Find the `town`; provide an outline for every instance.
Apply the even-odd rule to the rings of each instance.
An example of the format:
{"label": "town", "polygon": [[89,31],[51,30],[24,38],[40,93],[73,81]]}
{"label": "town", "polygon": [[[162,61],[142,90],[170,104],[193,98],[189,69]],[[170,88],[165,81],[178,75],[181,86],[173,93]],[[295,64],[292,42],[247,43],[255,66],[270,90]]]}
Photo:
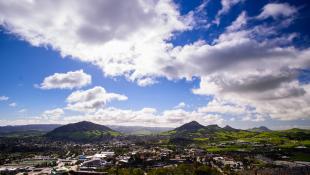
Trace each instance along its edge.
{"label": "town", "polygon": [[[275,174],[309,174],[310,170],[310,162],[308,161],[309,147],[301,145],[285,149],[277,144],[264,142],[251,142],[239,139],[227,141],[207,141],[199,140],[195,142],[188,142],[188,140],[180,137],[171,139],[165,131],[163,134],[150,135],[144,136],[122,135],[111,138],[107,140],[93,141],[86,143],[60,140],[58,141],[37,137],[13,138],[5,137],[1,138],[1,159],[0,174],[110,174],[170,174],[168,173],[181,174],[267,174],[272,172]],[[192,123],[178,127],[182,129],[187,128],[193,125]],[[305,160],[301,159],[296,159],[296,156],[303,156]],[[295,160],[291,159],[295,156]]]}

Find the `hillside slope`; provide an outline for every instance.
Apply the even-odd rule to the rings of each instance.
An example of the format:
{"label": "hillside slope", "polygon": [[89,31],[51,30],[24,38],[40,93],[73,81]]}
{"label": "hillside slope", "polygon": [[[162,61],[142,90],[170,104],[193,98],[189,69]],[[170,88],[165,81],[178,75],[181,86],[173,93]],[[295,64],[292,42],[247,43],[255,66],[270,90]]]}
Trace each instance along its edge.
{"label": "hillside slope", "polygon": [[113,130],[108,127],[90,122],[86,121],[81,121],[83,122],[74,123],[65,125],[57,128],[50,132],[46,134],[47,137],[51,139],[65,140],[70,141],[79,141],[83,142],[92,141],[96,141],[103,140],[111,138],[115,136],[119,136],[121,134],[118,132]]}

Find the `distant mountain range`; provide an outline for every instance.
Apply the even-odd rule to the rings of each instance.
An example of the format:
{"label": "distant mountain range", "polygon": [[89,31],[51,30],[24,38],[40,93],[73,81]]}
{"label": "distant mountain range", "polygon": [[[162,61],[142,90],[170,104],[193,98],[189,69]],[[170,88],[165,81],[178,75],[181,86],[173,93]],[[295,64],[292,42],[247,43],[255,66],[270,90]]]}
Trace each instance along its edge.
{"label": "distant mountain range", "polygon": [[239,131],[239,129],[236,129],[228,125],[226,125],[223,129],[227,131]]}
{"label": "distant mountain range", "polygon": [[196,138],[202,140],[229,140],[244,139],[248,140],[251,139],[258,140],[265,137],[272,138],[276,140],[285,137],[292,139],[305,138],[310,138],[310,130],[305,130],[296,128],[280,131],[273,131],[263,126],[245,130],[237,129],[230,126],[220,127],[217,125],[212,125],[204,126],[195,121],[190,122],[174,129],[173,128],[157,127],[127,126],[105,126],[86,121],[64,125],[47,124],[45,125],[32,125],[6,126],[0,127],[0,137],[20,137],[43,136],[52,139],[75,141],[94,141],[108,139],[117,136],[124,135],[122,136],[131,135],[149,135],[156,134],[168,137],[172,140],[175,140],[184,143],[189,140],[192,140]]}
{"label": "distant mountain range", "polygon": [[58,124],[34,124],[32,125],[24,125],[8,126],[0,126],[0,133],[4,133],[17,132],[28,131],[32,130],[33,131],[37,131],[48,132],[56,128],[62,126]]}
{"label": "distant mountain range", "polygon": [[266,132],[273,131],[268,128],[264,126],[259,126],[261,127],[256,127],[249,129],[248,130],[248,131],[259,132]]}
{"label": "distant mountain range", "polygon": [[[46,133],[55,129],[61,126],[63,126],[59,124],[35,124],[31,125],[26,125],[6,126],[0,126],[0,136],[15,134],[21,133],[30,132],[32,133],[37,131],[39,133]],[[166,131],[172,130],[174,128],[166,127],[154,127],[134,126],[125,126],[111,125],[107,125],[107,127],[111,128],[111,129],[122,133],[128,135],[146,135],[157,134]]]}
{"label": "distant mountain range", "polygon": [[110,125],[106,125],[110,128],[114,130],[122,133],[128,135],[149,135],[156,134],[167,131],[171,130],[174,128],[166,127],[153,127],[135,126],[128,126]]}
{"label": "distant mountain range", "polygon": [[293,129],[278,131],[273,131],[264,126],[260,127],[254,128],[247,130],[236,129],[229,126],[228,125],[222,128],[217,125],[210,125],[206,126],[202,125],[195,121],[192,121],[172,130],[161,133],[161,135],[169,137],[169,141],[171,144],[182,145],[186,145],[194,143],[200,144],[204,144],[209,141],[234,141],[238,140],[244,142],[255,142],[259,143],[268,141],[270,143],[276,144],[280,142],[284,143],[289,140],[306,140],[310,139],[310,130],[294,128]]}
{"label": "distant mountain range", "polygon": [[268,132],[273,131],[268,128],[264,126],[256,127],[250,129],[244,130],[234,128],[228,125],[222,128],[217,125],[211,125],[205,126],[200,124],[196,121],[192,121],[190,122],[185,124],[181,126],[176,128],[168,132],[178,134],[191,133],[195,133],[196,135],[205,134],[212,134],[218,132],[236,132],[241,131],[262,132]]}

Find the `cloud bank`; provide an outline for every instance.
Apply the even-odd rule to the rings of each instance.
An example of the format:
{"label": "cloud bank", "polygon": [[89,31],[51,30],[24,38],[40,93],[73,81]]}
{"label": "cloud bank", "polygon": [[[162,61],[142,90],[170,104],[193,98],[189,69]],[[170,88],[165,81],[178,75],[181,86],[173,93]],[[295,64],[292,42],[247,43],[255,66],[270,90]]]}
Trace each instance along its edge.
{"label": "cloud bank", "polygon": [[[183,79],[192,80],[194,76],[200,78],[200,87],[192,89],[194,94],[212,96],[216,99],[207,108],[190,111],[179,109],[165,111],[162,115],[164,119],[171,122],[180,121],[184,122],[187,114],[191,120],[202,116],[207,121],[212,118],[209,113],[222,113],[220,109],[227,113],[243,114],[245,120],[255,120],[260,121],[268,118],[284,120],[309,119],[310,114],[309,85],[301,83],[298,79],[301,70],[310,69],[310,48],[301,49],[294,46],[293,41],[297,33],[284,33],[278,32],[291,24],[298,12],[297,8],[286,3],[269,3],[262,8],[261,13],[251,17],[244,11],[216,38],[211,42],[202,39],[179,46],[175,46],[170,42],[172,38],[185,31],[191,31],[198,24],[193,17],[193,12],[181,16],[176,4],[169,0],[145,1],[94,0],[91,4],[87,1],[70,1],[0,1],[0,24],[10,32],[36,46],[48,46],[60,52],[64,57],[69,56],[80,61],[91,63],[101,68],[105,76],[123,76],[141,86],[146,86],[158,82],[158,78],[164,77],[169,80],[176,80]],[[107,112],[116,120],[140,118],[140,111],[135,111],[110,108],[101,109],[111,100],[126,100],[127,96],[107,92],[100,86],[92,89],[73,92],[67,99],[68,104],[66,109],[78,111],[93,112],[92,117],[99,117],[95,113],[108,117]],[[59,88],[70,89],[90,84],[91,80],[83,71],[77,71],[64,74],[55,74],[45,79],[41,85],[43,89]],[[227,13],[234,5],[246,1],[238,0],[231,1],[221,0],[222,7],[218,12],[215,21],[219,21],[221,16]],[[145,116],[151,116],[147,121],[157,120],[158,116],[154,114],[154,110],[148,110]],[[262,23],[252,26],[253,22],[268,20],[272,23]],[[221,102],[229,101],[230,105]],[[129,116],[122,118],[117,116]]]}

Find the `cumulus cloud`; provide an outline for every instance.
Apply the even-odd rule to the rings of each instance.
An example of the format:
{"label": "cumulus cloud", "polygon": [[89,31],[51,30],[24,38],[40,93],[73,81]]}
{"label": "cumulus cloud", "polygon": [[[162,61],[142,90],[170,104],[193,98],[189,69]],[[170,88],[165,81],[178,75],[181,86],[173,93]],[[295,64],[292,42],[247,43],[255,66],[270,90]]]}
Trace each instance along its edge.
{"label": "cumulus cloud", "polygon": [[234,103],[229,103],[228,101],[224,101],[219,99],[214,99],[210,102],[209,102],[207,106],[201,107],[199,109],[200,112],[211,113],[231,114],[236,115],[240,115],[246,112],[247,110],[245,106],[237,105]]}
{"label": "cumulus cloud", "polygon": [[64,113],[63,109],[59,108],[55,108],[57,109],[47,110],[42,113],[42,118],[45,120],[56,120],[60,118]]}
{"label": "cumulus cloud", "polygon": [[221,115],[211,114],[196,110],[192,111],[187,111],[183,109],[169,109],[159,113],[156,109],[152,108],[143,108],[139,110],[122,109],[111,107],[102,108],[92,113],[87,113],[79,115],[71,115],[64,117],[59,121],[59,117],[52,117],[54,113],[58,114],[58,112],[49,112],[48,117],[41,117],[43,116],[35,117],[30,117],[11,120],[0,120],[0,125],[4,125],[31,124],[53,123],[60,124],[64,124],[76,122],[84,120],[92,121],[98,123],[106,125],[116,125],[139,126],[152,126],[161,127],[166,126],[173,127],[177,127],[188,122],[195,120],[204,125],[215,124],[223,125],[224,120]]}
{"label": "cumulus cloud", "polygon": [[13,33],[35,46],[49,46],[56,50],[59,50],[62,56],[72,56],[73,59],[91,63],[100,67],[106,76],[112,76],[125,75],[130,81],[138,81],[141,86],[157,82],[149,78],[153,75],[157,75],[158,63],[167,59],[166,49],[168,50],[173,46],[165,41],[173,36],[173,32],[183,31],[190,29],[192,20],[190,16],[181,16],[175,4],[171,0],[148,1],[132,0],[134,1],[110,0],[95,0],[90,3],[86,0],[78,1],[71,0],[67,1],[59,1],[49,0],[44,2],[38,1],[0,1],[0,24]]}
{"label": "cumulus cloud", "polygon": [[43,89],[67,89],[80,88],[84,86],[89,85],[91,82],[91,76],[85,73],[84,72],[83,70],[80,70],[76,71],[72,71],[65,73],[56,73],[50,76],[46,77],[40,85],[40,88]]}
{"label": "cumulus cloud", "polygon": [[17,105],[17,103],[13,102],[14,103],[10,103],[9,106],[12,107],[16,107]]}
{"label": "cumulus cloud", "polygon": [[[74,59],[91,63],[101,68],[106,76],[117,76],[122,75],[131,81],[136,81],[139,85],[144,86],[156,83],[158,77],[165,77],[170,80],[185,78],[190,81],[194,76],[200,78],[200,86],[192,91],[196,94],[214,96],[222,101],[233,100],[233,105],[219,105],[228,113],[234,111],[245,110],[244,119],[261,121],[267,115],[275,119],[288,120],[308,118],[310,114],[309,87],[298,80],[299,71],[310,67],[310,48],[295,48],[292,42],[295,34],[283,35],[278,31],[290,23],[275,26],[264,24],[249,27],[246,12],[242,12],[239,16],[220,36],[210,43],[200,40],[180,46],[174,46],[168,42],[176,32],[181,32],[192,29],[193,15],[181,16],[175,4],[171,1],[128,1],[122,2],[113,0],[101,1],[72,1],[0,1],[0,24],[9,31],[36,46],[47,45],[58,51],[64,56],[70,56]],[[127,100],[126,96],[107,92],[101,87],[96,87],[90,90],[73,92],[67,99],[67,109],[81,111],[90,111],[94,112],[112,100]],[[266,5],[257,17],[250,20],[257,20],[269,18],[289,17],[298,12],[294,7],[287,4],[272,3]],[[203,116],[207,121],[216,117],[201,111],[185,111],[181,109],[174,109],[163,113],[163,116],[168,115],[170,121],[187,121],[182,117],[186,115],[197,116]],[[235,5],[243,0],[221,0],[222,8],[218,13],[218,17],[227,13]],[[218,113],[219,107],[207,107],[205,111]],[[117,110],[110,108],[110,110],[116,113],[128,112],[129,116],[136,116],[126,110]],[[149,111],[148,116],[158,116]],[[254,109],[248,111],[247,106]]]}
{"label": "cumulus cloud", "polygon": [[127,96],[115,93],[109,93],[102,87],[98,86],[94,87],[94,88],[86,90],[79,90],[72,93],[68,96],[66,100],[68,104],[66,108],[67,109],[75,111],[86,112],[90,111],[91,112],[103,107],[109,102],[115,100],[119,101],[123,101],[128,99]]}
{"label": "cumulus cloud", "polygon": [[121,109],[110,107],[104,108],[98,110],[94,113],[88,113],[83,115],[77,116],[69,116],[64,118],[64,122],[74,122],[87,119],[85,120],[95,121],[103,124],[110,125],[121,125],[144,126],[165,126],[176,127],[191,121],[195,120],[201,123],[206,125],[211,124],[221,124],[225,121],[220,115],[204,113],[197,110],[191,111],[187,111],[183,109],[169,109],[159,113],[156,109],[152,108],[144,108],[140,110]]}
{"label": "cumulus cloud", "polygon": [[9,97],[5,96],[0,96],[0,101],[6,101],[10,98]]}
{"label": "cumulus cloud", "polygon": [[182,108],[186,107],[186,103],[184,102],[180,102],[179,104],[174,107],[175,108]]}
{"label": "cumulus cloud", "polygon": [[297,11],[296,7],[292,6],[287,3],[270,3],[264,6],[262,11],[257,18],[260,19],[265,19],[271,17],[275,19],[279,18],[280,17],[291,17],[297,13]]}
{"label": "cumulus cloud", "polygon": [[28,109],[25,108],[21,109],[18,111],[20,113],[24,113],[28,111],[26,110]]}
{"label": "cumulus cloud", "polygon": [[[257,37],[265,38],[267,36],[273,35],[277,29],[266,26],[257,26],[251,29],[239,29],[241,19],[245,17],[242,13],[231,26],[227,27],[227,31],[221,34],[219,38],[215,40],[214,45],[210,45],[203,42],[199,42],[179,48],[177,54],[180,58],[177,63],[180,69],[170,66],[166,74],[172,77],[184,76],[185,77],[191,77],[194,75],[201,77],[200,87],[192,91],[196,94],[210,95],[227,100],[234,99],[235,102],[245,104],[256,108],[257,116],[255,120],[260,121],[267,115],[275,119],[287,120],[304,119],[309,117],[310,112],[307,106],[309,105],[308,94],[309,94],[308,85],[303,84],[298,81],[299,70],[308,69],[310,61],[309,59],[310,53],[310,49],[298,49],[292,46],[288,47],[282,47],[278,45],[278,36],[271,39],[260,41],[256,40]],[[291,43],[290,37],[285,38],[279,37],[287,44]],[[247,120],[254,118],[247,116]],[[287,101],[294,101],[294,104]],[[258,31],[269,31],[267,32],[260,32]],[[241,23],[246,25],[246,22]],[[299,111],[296,109],[303,109]]]}

